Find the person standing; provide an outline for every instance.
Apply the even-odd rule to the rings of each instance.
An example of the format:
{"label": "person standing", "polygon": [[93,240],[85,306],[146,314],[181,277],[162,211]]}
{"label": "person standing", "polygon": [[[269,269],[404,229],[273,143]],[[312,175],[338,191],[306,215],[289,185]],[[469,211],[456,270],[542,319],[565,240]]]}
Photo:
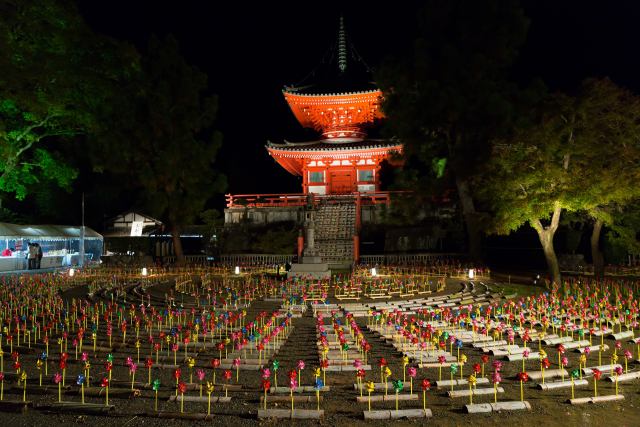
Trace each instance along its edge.
{"label": "person standing", "polygon": [[28,245],[28,269],[30,270],[35,268],[35,264],[37,255],[37,250],[34,244],[30,243]]}
{"label": "person standing", "polygon": [[36,268],[39,269],[41,268],[41,261],[43,257],[43,251],[39,243],[35,243],[37,251],[36,256]]}

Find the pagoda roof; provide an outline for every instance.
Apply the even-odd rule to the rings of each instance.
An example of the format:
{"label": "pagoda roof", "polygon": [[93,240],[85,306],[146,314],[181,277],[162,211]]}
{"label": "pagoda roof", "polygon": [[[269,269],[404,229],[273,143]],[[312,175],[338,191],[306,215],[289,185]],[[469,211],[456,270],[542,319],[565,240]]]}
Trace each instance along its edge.
{"label": "pagoda roof", "polygon": [[344,27],[344,21],[341,16],[338,33],[338,37],[325,54],[320,64],[299,83],[284,87],[283,92],[301,95],[342,95],[374,91],[378,90],[369,67],[355,49]]}
{"label": "pagoda roof", "polygon": [[324,151],[329,152],[352,151],[356,151],[378,149],[393,149],[397,148],[401,149],[402,145],[399,141],[395,140],[369,139],[364,140],[345,142],[330,142],[322,140],[318,141],[296,142],[284,141],[284,143],[274,143],[270,141],[267,142],[266,148],[281,151],[310,152]]}
{"label": "pagoda roof", "polygon": [[335,160],[355,158],[366,159],[378,159],[389,158],[392,152],[396,152],[400,153],[404,150],[402,144],[396,140],[361,140],[350,142],[340,142],[342,143],[319,141],[301,142],[295,143],[286,141],[283,143],[279,144],[268,141],[266,148],[270,155],[286,170],[295,175],[301,175],[303,171],[305,160],[324,160],[328,158]]}

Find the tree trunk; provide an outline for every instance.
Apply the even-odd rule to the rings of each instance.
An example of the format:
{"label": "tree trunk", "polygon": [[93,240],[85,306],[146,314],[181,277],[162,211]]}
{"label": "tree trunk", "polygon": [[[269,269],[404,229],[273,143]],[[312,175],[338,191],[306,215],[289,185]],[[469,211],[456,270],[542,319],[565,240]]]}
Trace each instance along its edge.
{"label": "tree trunk", "polygon": [[478,222],[475,207],[469,186],[468,181],[462,178],[456,178],[456,184],[459,196],[468,237],[468,248],[471,259],[478,262],[482,262],[481,231]]}
{"label": "tree trunk", "polygon": [[553,239],[555,234],[556,233],[548,229],[543,229],[542,232],[538,232],[539,239],[542,245],[545,257],[551,278],[553,283],[559,284],[561,279],[559,265],[558,261],[553,244]]}
{"label": "tree trunk", "polygon": [[603,253],[600,249],[599,245],[600,237],[603,225],[603,221],[598,219],[594,223],[592,234],[590,239],[591,245],[592,260],[594,269],[594,277],[599,278],[604,277],[604,257]]}
{"label": "tree trunk", "polygon": [[182,264],[185,260],[181,241],[180,236],[180,228],[177,226],[173,226],[171,230],[172,238],[173,243],[174,253],[176,257],[177,264]]}
{"label": "tree trunk", "polygon": [[541,243],[551,278],[552,282],[559,285],[561,282],[560,270],[558,260],[555,252],[553,240],[559,224],[561,211],[561,205],[556,201],[550,224],[549,226],[543,226],[539,219],[531,220],[530,223],[537,232]]}

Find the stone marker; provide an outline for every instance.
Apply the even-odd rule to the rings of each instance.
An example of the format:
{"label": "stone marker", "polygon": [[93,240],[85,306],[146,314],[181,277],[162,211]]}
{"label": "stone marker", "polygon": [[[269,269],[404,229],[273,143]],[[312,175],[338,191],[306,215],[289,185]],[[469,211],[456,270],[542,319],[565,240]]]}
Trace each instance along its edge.
{"label": "stone marker", "polygon": [[[185,402],[201,402],[208,403],[208,396],[186,396],[178,395],[180,396],[171,395],[169,398],[169,402],[180,402],[183,398]],[[231,402],[231,397],[215,396],[211,396],[211,403],[227,403]]]}
{"label": "stone marker", "polygon": [[[392,401],[396,401],[396,394],[391,392],[387,395],[374,395],[370,396],[371,402]],[[399,401],[418,400],[419,396],[416,394],[399,394],[397,397]],[[369,396],[357,396],[357,403],[367,403],[369,400]]]}
{"label": "stone marker", "polygon": [[292,411],[284,409],[259,409],[258,412],[258,419],[278,418],[293,419],[319,419],[324,416],[324,410],[316,411],[318,410],[297,409],[292,412]]}
{"label": "stone marker", "polygon": [[[640,377],[640,371],[636,372],[630,372],[626,374],[623,374],[618,376],[618,382],[630,381],[635,379],[639,379]],[[610,376],[606,378],[611,382],[615,382],[616,381],[615,376]]]}
{"label": "stone marker", "polygon": [[570,404],[575,405],[589,403],[595,403],[612,401],[623,400],[625,395],[619,394],[617,395],[608,395],[593,397],[577,398],[568,400]]}
{"label": "stone marker", "polygon": [[619,364],[608,364],[599,366],[591,367],[586,367],[582,369],[583,375],[590,375],[592,374],[594,369],[598,369],[600,371],[604,373],[609,372],[613,372],[613,370],[617,367],[623,367]]}
{"label": "stone marker", "polygon": [[[537,384],[537,387],[542,390],[550,390],[562,388],[567,388],[572,386],[571,381],[558,381],[556,382],[545,382],[545,384],[540,384],[542,383]],[[580,380],[574,380],[573,384],[577,387],[578,386],[584,386],[588,385],[588,381],[585,379]]]}
{"label": "stone marker", "polygon": [[[545,380],[548,379],[562,377],[563,373],[565,377],[568,377],[568,373],[565,369],[559,370],[561,369],[548,369],[544,371]],[[542,379],[542,371],[532,371],[528,373],[530,379],[536,381]]]}
{"label": "stone marker", "polygon": [[[471,394],[469,389],[460,390],[448,391],[447,393],[450,398],[467,397]],[[473,390],[473,396],[484,395],[494,395],[494,390],[493,386],[488,388],[477,388]],[[501,387],[497,387],[497,393],[504,393],[504,389]]]}
{"label": "stone marker", "polygon": [[363,411],[364,418],[365,420],[384,419],[417,418],[428,418],[432,417],[432,411],[429,409],[404,409],[402,410],[385,410]]}

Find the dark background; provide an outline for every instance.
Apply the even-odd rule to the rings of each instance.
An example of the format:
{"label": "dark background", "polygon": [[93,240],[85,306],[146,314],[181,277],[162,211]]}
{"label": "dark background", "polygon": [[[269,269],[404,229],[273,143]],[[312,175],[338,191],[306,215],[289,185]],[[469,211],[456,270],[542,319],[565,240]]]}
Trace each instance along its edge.
{"label": "dark background", "polygon": [[[108,0],[79,0],[80,9],[86,20],[96,31],[131,42],[143,51],[151,34],[176,36],[186,60],[208,74],[211,90],[220,96],[219,127],[224,135],[224,144],[216,163],[228,177],[230,193],[300,192],[299,178],[290,175],[268,156],[264,146],[267,141],[300,140],[306,137],[291,113],[281,93],[282,85],[298,82],[316,67],[336,37],[339,15],[344,14],[347,32],[361,56],[374,68],[386,57],[410,48],[415,30],[417,12],[423,2],[415,1],[377,2],[370,1],[318,2],[230,2],[196,1],[171,2]],[[538,76],[552,89],[572,91],[584,77],[608,76],[617,83],[638,92],[640,69],[637,44],[640,40],[640,2],[619,0],[602,2],[527,0],[522,3],[531,22],[528,38],[514,69],[514,78],[523,83]],[[112,206],[112,212],[107,208],[95,217],[116,215],[121,206]],[[223,208],[224,199],[212,201],[214,207]]]}

